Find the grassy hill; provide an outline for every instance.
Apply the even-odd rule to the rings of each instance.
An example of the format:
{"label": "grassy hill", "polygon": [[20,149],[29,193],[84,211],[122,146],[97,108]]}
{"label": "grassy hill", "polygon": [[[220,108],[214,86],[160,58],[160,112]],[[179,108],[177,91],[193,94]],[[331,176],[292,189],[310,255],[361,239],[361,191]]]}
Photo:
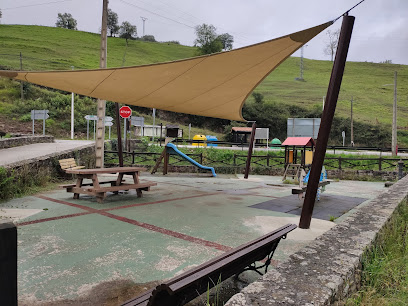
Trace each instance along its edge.
{"label": "grassy hill", "polygon": [[[72,65],[77,69],[97,68],[99,64],[99,57],[100,37],[96,34],[50,27],[9,25],[0,25],[0,66],[10,69],[20,69],[20,52],[22,53],[23,69],[32,70],[70,69]],[[354,119],[362,123],[390,128],[392,120],[393,84],[394,71],[398,71],[398,127],[400,131],[400,136],[407,135],[408,117],[408,66],[387,64],[347,62],[336,113],[339,117],[350,118],[350,98],[354,98]],[[326,93],[331,71],[332,63],[328,61],[305,60],[304,82],[294,81],[299,75],[299,58],[289,58],[259,85],[255,91],[262,93],[265,97],[265,102],[279,104],[283,103],[302,107],[307,110],[321,108],[323,97]],[[170,43],[160,43],[146,42],[131,40],[126,50],[125,40],[120,38],[108,38],[108,67],[117,67],[122,65],[125,49],[126,53],[125,66],[162,62],[194,56],[196,48]],[[12,85],[3,85],[3,89],[0,88],[0,101],[8,103],[13,99],[17,97],[16,93],[9,95],[10,89],[4,89]],[[408,136],[400,137],[401,145],[408,146]]]}

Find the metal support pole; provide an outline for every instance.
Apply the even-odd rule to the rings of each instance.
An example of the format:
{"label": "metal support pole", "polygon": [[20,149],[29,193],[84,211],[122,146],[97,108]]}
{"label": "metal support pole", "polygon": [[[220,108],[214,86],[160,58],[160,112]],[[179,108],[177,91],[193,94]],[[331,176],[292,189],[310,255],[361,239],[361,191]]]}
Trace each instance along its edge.
{"label": "metal support pole", "polygon": [[394,74],[394,92],[393,111],[392,131],[392,155],[395,156],[397,155],[397,108],[397,71],[395,71]]}
{"label": "metal support pole", "polygon": [[89,140],[89,120],[87,120],[87,140]]}
{"label": "metal support pole", "polygon": [[250,169],[250,165],[251,161],[253,148],[255,139],[256,126],[256,122],[253,122],[251,133],[250,143],[249,145],[248,154],[246,162],[246,165],[244,178],[247,179],[248,179]]}
{"label": "metal support pole", "polygon": [[[71,139],[74,139],[74,94],[72,91],[71,96]],[[72,70],[74,70],[74,66],[71,66]]]}
{"label": "metal support pole", "polygon": [[45,111],[44,112],[43,117],[44,115],[43,120],[43,136],[45,136],[45,125],[46,115],[47,115]]}
{"label": "metal support pole", "polygon": [[310,175],[302,210],[299,227],[303,229],[309,229],[315,201],[326,150],[338,98],[347,57],[348,50],[354,23],[356,17],[344,15],[338,46],[326,97],[326,101],[319,130],[316,149],[311,168]]}
{"label": "metal support pole", "polygon": [[32,124],[32,134],[34,137],[35,131],[35,126],[34,119],[31,121],[33,121]]}
{"label": "metal support pole", "polygon": [[11,222],[4,222],[0,222],[0,290],[1,304],[3,305],[18,306],[17,293],[17,229],[15,225]]}
{"label": "metal support pole", "polygon": [[[21,100],[24,100],[24,88],[23,81],[20,81],[20,88]],[[23,69],[22,54],[20,51],[20,71],[24,70]]]}
{"label": "metal support pole", "polygon": [[351,146],[354,147],[354,136],[353,121],[353,96],[351,99]]}
{"label": "metal support pole", "polygon": [[125,143],[124,147],[126,152],[126,138],[127,134],[126,136],[127,130],[127,121],[125,117],[124,120],[124,145]]}
{"label": "metal support pole", "polygon": [[117,136],[117,145],[119,162],[119,166],[122,167],[123,167],[123,158],[122,143],[121,130],[120,123],[119,104],[117,103],[115,103],[116,114],[116,118]]}

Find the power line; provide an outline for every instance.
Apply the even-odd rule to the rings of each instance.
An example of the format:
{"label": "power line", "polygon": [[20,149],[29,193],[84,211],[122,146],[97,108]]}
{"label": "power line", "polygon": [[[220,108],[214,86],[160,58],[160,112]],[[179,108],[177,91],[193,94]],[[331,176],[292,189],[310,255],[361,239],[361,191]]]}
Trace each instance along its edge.
{"label": "power line", "polygon": [[157,16],[167,19],[184,26],[194,29],[195,27],[186,24],[173,19],[162,15],[149,10],[136,5],[123,0],[120,0],[121,2],[126,4],[130,6],[132,6],[150,13]]}
{"label": "power line", "polygon": [[45,5],[58,3],[65,2],[69,2],[73,0],[61,0],[59,1],[55,1],[43,3],[34,4],[22,6],[7,8],[2,8],[2,10],[7,10],[23,8],[30,7],[40,6]]}
{"label": "power line", "polygon": [[[160,17],[174,22],[187,27],[190,28],[194,29],[196,28],[196,24],[192,26],[174,19],[160,14],[144,8],[132,3],[130,3],[124,0],[118,0],[125,4],[132,6],[150,13]],[[250,39],[244,38],[244,40],[248,40]],[[238,38],[238,41],[243,39]]]}

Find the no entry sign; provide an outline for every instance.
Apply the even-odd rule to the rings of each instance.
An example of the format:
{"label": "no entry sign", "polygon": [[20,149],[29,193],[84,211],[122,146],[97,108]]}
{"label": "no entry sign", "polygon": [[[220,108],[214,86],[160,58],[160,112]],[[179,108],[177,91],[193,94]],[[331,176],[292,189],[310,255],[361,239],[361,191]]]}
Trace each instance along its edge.
{"label": "no entry sign", "polygon": [[122,106],[119,111],[120,116],[123,118],[129,118],[131,116],[132,112],[131,108],[127,106]]}

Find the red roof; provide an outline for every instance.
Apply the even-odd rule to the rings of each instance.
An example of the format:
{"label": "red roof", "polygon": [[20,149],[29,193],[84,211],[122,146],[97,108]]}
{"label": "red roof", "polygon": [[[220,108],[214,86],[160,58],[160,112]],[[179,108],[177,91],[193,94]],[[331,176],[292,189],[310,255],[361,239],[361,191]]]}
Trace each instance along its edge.
{"label": "red roof", "polygon": [[252,132],[252,128],[250,127],[232,127],[232,131],[237,132],[251,133]]}
{"label": "red roof", "polygon": [[309,137],[288,137],[282,144],[282,145],[287,146],[315,146],[315,142],[314,142],[313,138]]}

